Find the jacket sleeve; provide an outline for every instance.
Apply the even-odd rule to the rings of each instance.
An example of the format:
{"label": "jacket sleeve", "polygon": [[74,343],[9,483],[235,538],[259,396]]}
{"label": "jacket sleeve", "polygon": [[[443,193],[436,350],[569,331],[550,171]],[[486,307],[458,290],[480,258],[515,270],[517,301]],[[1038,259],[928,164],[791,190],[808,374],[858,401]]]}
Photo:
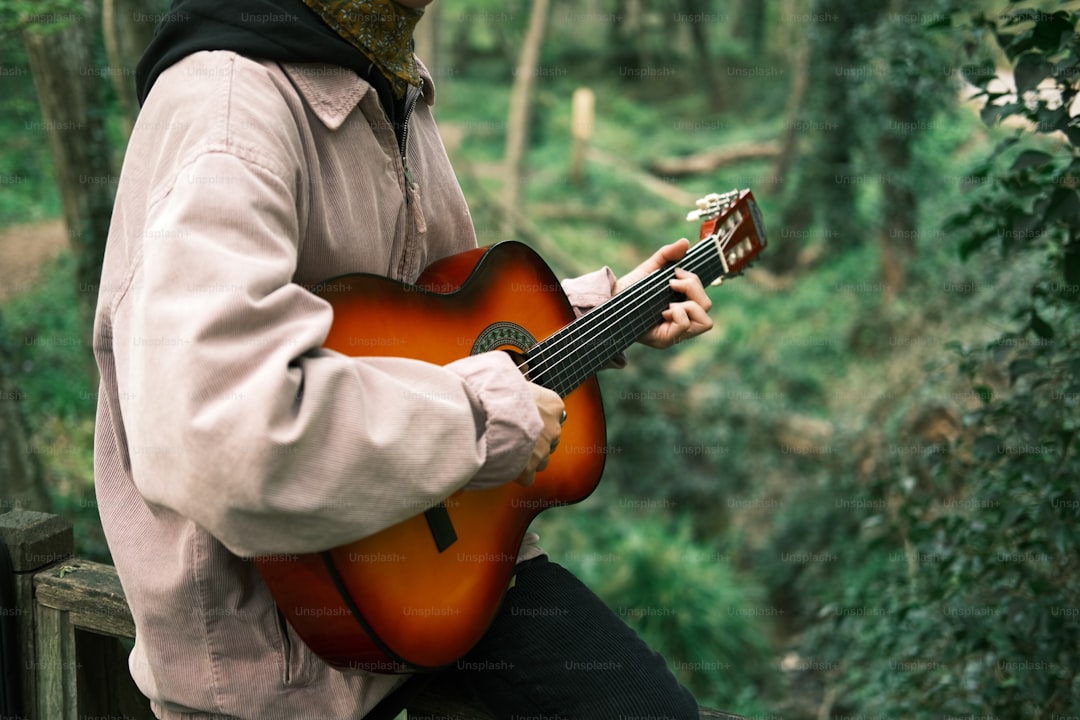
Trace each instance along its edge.
{"label": "jacket sleeve", "polygon": [[[566,279],[562,281],[562,288],[575,311],[579,317],[613,297],[615,285],[617,280],[612,270],[606,266],[600,269],[575,278]],[[624,353],[620,352],[607,364],[606,369],[622,369],[628,364]]]}
{"label": "jacket sleeve", "polygon": [[358,539],[424,510],[478,476],[515,477],[524,467],[541,427],[524,378],[503,352],[481,354],[445,367],[403,358],[352,358],[322,348],[333,318],[326,302],[291,281],[296,268],[299,232],[293,176],[226,152],[205,152],[184,168],[169,192],[152,207],[130,286],[116,307],[113,338],[132,475],[145,500],[193,519],[240,556],[317,551]]}

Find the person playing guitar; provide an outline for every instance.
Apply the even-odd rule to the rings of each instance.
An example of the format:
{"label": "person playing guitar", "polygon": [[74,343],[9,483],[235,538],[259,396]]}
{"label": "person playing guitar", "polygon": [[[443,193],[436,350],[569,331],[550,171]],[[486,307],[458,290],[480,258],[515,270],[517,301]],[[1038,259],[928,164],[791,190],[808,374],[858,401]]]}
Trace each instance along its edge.
{"label": "person playing guitar", "polygon": [[[425,678],[440,677],[486,704],[495,716],[611,720],[622,717],[698,718],[697,703],[650,648],[574,576],[546,556],[529,533],[511,550],[512,574],[481,637],[463,656],[423,674],[323,657],[293,627],[304,616],[357,620],[348,606],[295,606],[289,621],[269,587],[274,567],[376,535],[442,507],[430,530],[449,547],[470,528],[453,525],[455,498],[539,484],[574,422],[575,401],[535,374],[546,359],[514,357],[494,338],[492,349],[464,347],[451,362],[407,356],[405,330],[362,332],[397,317],[425,271],[478,246],[472,220],[431,115],[436,86],[412,53],[412,29],[430,0],[236,0],[175,0],[136,72],[141,110],[127,149],[107,245],[94,330],[94,349],[101,376],[95,449],[96,494],[108,543],[135,620],[137,635],[129,664],[134,678],[160,719],[245,718],[260,720],[393,718]],[[558,293],[573,319],[622,296],[665,267],[664,287],[671,295],[652,326],[635,336],[642,344],[663,349],[711,329],[710,300],[697,273],[674,268],[691,246],[682,240],[664,245],[636,268],[617,279],[608,268],[561,283]],[[331,298],[338,289],[351,294],[361,275],[393,283],[397,300],[364,320],[362,331],[330,342],[347,312]],[[392,549],[357,561],[391,566],[409,552]]]}

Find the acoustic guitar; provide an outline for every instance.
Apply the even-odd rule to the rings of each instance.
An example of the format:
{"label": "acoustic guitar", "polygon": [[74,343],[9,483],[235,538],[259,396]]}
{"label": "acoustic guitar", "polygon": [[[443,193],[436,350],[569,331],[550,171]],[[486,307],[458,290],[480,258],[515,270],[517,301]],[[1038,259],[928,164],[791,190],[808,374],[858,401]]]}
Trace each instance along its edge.
{"label": "acoustic guitar", "polygon": [[[390,355],[446,364],[471,354],[494,350],[511,351],[527,379],[560,393],[568,413],[557,451],[529,487],[511,481],[490,489],[461,491],[407,520],[358,541],[320,553],[254,559],[282,614],[314,652],[334,666],[388,673],[430,670],[453,664],[478,642],[492,621],[512,578],[518,549],[533,518],[547,508],[580,502],[597,487],[608,451],[601,398],[595,374],[645,332],[661,322],[661,312],[678,297],[669,287],[673,266],[656,271],[582,316],[577,318],[551,269],[526,245],[510,241],[445,258],[428,267],[414,286],[363,273],[339,277],[314,290],[333,306],[335,319],[325,347],[351,355]],[[687,219],[701,220],[700,239],[677,264],[713,284],[741,272],[767,245],[760,212],[749,190],[704,197]]]}

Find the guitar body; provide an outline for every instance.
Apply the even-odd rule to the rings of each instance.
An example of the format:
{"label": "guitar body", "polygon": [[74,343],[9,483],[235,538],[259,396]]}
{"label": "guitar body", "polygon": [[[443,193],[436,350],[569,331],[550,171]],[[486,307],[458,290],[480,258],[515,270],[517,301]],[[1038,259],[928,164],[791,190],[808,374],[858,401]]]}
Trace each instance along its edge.
{"label": "guitar body", "polygon": [[[512,481],[491,489],[458,492],[434,508],[417,507],[415,516],[366,538],[322,553],[254,559],[282,614],[314,652],[335,666],[388,673],[443,668],[465,655],[487,631],[511,582],[521,541],[534,517],[546,508],[578,502],[588,496],[599,482],[607,451],[604,419],[596,372],[644,332],[662,321],[662,311],[679,298],[669,287],[677,265],[659,268],[578,319],[554,274],[525,244],[507,242],[449,257],[430,265],[414,287],[374,275],[347,275],[329,281],[315,290],[334,307],[335,320],[324,346],[347,355],[405,357],[443,365],[480,352],[503,350],[516,354],[526,377],[561,394],[568,413],[557,450],[529,488]],[[737,276],[767,245],[761,214],[749,189],[702,197],[687,220],[702,220],[701,240],[676,264],[707,283]],[[425,427],[414,429],[421,442]]]}
{"label": "guitar body", "polygon": [[[257,566],[286,619],[315,653],[335,666],[383,672],[413,671],[448,666],[471,649],[489,627],[511,580],[518,548],[534,516],[549,507],[574,503],[586,498],[598,484],[606,455],[606,433],[599,388],[593,377],[564,397],[568,415],[557,450],[529,488],[512,481],[495,488],[457,492],[443,504],[456,538],[441,550],[422,507],[414,517],[361,540],[322,553],[256,559]],[[348,355],[408,357],[442,365],[485,350],[523,351],[576,319],[555,275],[528,246],[509,242],[443,259],[427,269],[414,287],[373,275],[342,275],[315,290],[334,307],[335,319],[325,347]],[[425,428],[415,428],[421,442]]]}

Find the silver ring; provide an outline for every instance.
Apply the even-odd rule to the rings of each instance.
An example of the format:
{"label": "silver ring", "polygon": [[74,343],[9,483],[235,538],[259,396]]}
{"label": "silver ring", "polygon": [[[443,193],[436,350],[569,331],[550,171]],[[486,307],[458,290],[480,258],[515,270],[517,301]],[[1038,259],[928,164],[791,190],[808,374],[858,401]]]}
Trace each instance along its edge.
{"label": "silver ring", "polygon": [[563,409],[559,422],[560,425],[564,424],[567,418],[567,412]]}

